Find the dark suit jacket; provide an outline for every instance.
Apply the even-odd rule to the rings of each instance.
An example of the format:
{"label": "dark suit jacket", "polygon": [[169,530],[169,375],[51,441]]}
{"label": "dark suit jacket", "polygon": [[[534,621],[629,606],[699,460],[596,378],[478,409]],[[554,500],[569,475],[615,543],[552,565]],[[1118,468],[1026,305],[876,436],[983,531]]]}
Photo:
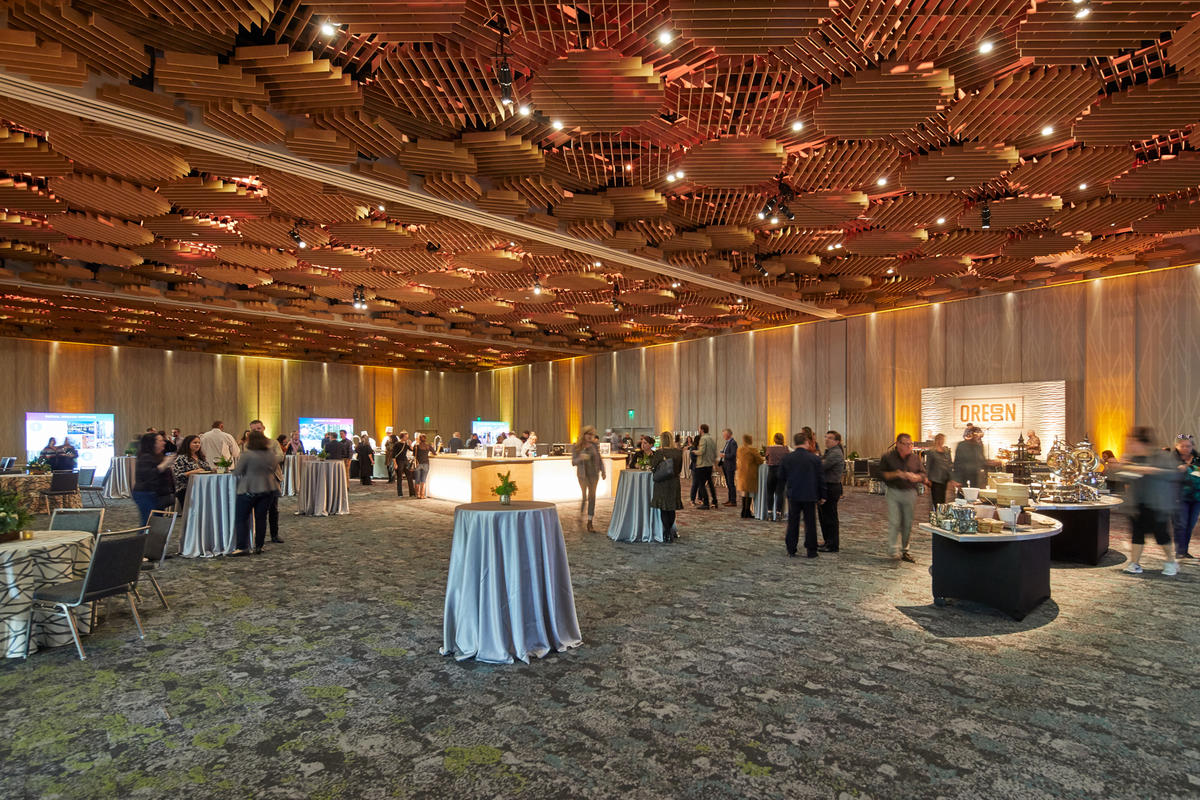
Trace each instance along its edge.
{"label": "dark suit jacket", "polygon": [[722,459],[721,464],[722,468],[726,470],[734,467],[735,463],[738,446],[735,438],[731,438],[725,441],[720,454]]}
{"label": "dark suit jacket", "polygon": [[781,460],[779,477],[786,483],[788,498],[800,502],[816,502],[826,497],[826,487],[823,477],[823,469],[821,459],[809,450],[800,447],[787,455]]}

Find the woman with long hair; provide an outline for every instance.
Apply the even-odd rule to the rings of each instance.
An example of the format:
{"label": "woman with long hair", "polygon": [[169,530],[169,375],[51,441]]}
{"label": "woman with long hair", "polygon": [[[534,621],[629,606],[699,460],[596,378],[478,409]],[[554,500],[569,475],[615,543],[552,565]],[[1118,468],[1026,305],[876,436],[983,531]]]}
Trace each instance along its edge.
{"label": "woman with long hair", "polygon": [[210,472],[211,467],[203,455],[201,438],[196,435],[189,435],[183,441],[178,451],[172,468],[175,484],[177,503],[177,508],[182,509],[186,498],[186,492],[190,476]]}
{"label": "woman with long hair", "polygon": [[[276,471],[280,458],[270,446],[270,441],[262,431],[248,431],[246,449],[242,453],[234,470],[237,480],[235,520],[236,550],[230,555],[237,556],[262,553],[268,527],[267,517],[273,498],[278,495],[280,488]],[[249,524],[252,514],[255,527],[255,538],[253,550],[250,546]]]}
{"label": "woman with long hair", "polygon": [[780,520],[786,513],[786,482],[781,480],[779,471],[783,459],[790,451],[786,445],[783,433],[777,431],[773,436],[773,444],[767,447],[765,457],[768,468],[768,473],[766,491],[766,496],[758,501],[767,503],[763,516],[764,520]]}
{"label": "woman with long hair", "polygon": [[[683,451],[676,447],[669,432],[664,431],[661,435],[660,449],[654,452],[651,458],[651,465],[653,488],[649,506],[660,511],[662,522],[664,543],[671,543],[678,538],[675,528],[676,511],[682,509],[680,476],[683,463]],[[659,468],[663,462],[670,462],[670,474],[660,477]]]}
{"label": "woman with long hair", "polygon": [[427,490],[426,485],[430,466],[429,457],[436,454],[434,447],[427,442],[427,434],[419,433],[417,442],[412,449],[414,458],[416,493],[417,499],[427,499]]}
{"label": "woman with long hair", "polygon": [[131,494],[139,510],[141,525],[147,525],[151,510],[166,508],[173,499],[171,472],[175,459],[175,454],[164,454],[165,440],[161,433],[145,433],[140,439],[135,465],[135,480]]}
{"label": "woman with long hair", "polygon": [[587,531],[594,532],[593,522],[595,509],[596,489],[599,479],[607,476],[597,443],[598,437],[595,427],[589,425],[583,428],[572,449],[572,465],[576,467],[578,480],[581,490],[581,504],[580,513],[587,512]]}

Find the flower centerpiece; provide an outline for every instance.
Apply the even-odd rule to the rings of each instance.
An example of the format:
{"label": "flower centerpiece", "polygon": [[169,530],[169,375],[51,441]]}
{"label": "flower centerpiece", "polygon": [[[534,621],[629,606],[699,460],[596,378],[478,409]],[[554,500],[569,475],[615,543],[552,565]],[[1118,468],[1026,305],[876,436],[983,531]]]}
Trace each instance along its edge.
{"label": "flower centerpiece", "polygon": [[649,470],[651,463],[651,454],[641,453],[637,459],[636,464],[637,469],[642,470]]}
{"label": "flower centerpiece", "polygon": [[31,474],[46,474],[52,472],[52,465],[43,457],[40,456],[27,464],[27,471]]}
{"label": "flower centerpiece", "polygon": [[223,456],[218,456],[213,463],[217,473],[220,474],[227,472],[233,464],[231,460]]}
{"label": "flower centerpiece", "polygon": [[321,449],[320,451],[316,453],[316,457],[320,460],[324,461],[328,459],[328,454],[325,449]]}
{"label": "flower centerpiece", "polygon": [[518,485],[510,479],[511,474],[511,470],[505,474],[497,473],[497,475],[500,479],[501,483],[491,490],[493,494],[497,495],[500,503],[508,506],[511,502],[511,495],[518,491]]}
{"label": "flower centerpiece", "polygon": [[0,491],[0,542],[14,541],[21,538],[21,533],[29,523],[31,516],[20,504],[18,494],[13,491]]}

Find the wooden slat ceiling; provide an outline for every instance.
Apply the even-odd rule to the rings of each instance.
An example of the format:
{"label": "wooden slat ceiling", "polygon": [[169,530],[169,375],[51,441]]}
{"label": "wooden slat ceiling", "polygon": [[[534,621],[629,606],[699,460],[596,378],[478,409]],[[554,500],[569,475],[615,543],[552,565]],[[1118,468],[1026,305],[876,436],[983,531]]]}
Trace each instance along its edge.
{"label": "wooden slat ceiling", "polygon": [[[1197,260],[1200,208],[1200,3],[1159,0],[850,0],[599,0],[595,2],[283,0],[1,0],[0,69],[154,118],[193,126],[460,204],[455,214],[409,208],[255,164],[253,157],[186,147],[0,96],[0,334],[442,369],[473,369],[813,319],[775,304],[798,300],[847,315]],[[688,271],[681,277],[605,263],[584,253],[471,222],[478,211],[553,230]],[[511,104],[498,81],[501,29],[512,78]],[[350,306],[360,286],[368,308]],[[771,198],[787,206],[762,216]]]}

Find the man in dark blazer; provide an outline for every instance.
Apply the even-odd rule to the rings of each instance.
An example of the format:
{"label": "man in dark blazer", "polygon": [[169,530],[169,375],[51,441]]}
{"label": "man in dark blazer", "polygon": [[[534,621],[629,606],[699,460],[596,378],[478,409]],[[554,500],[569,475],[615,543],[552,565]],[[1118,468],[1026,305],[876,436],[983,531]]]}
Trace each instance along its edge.
{"label": "man in dark blazer", "polygon": [[795,450],[783,457],[779,471],[779,479],[785,483],[789,506],[786,537],[786,546],[789,557],[797,556],[800,518],[803,514],[805,530],[805,548],[807,558],[816,558],[818,554],[816,515],[817,504],[825,498],[826,492],[821,459],[810,450],[808,434],[801,432],[794,435]]}
{"label": "man in dark blazer", "polygon": [[736,471],[736,460],[738,446],[734,439],[732,430],[727,428],[723,432],[724,442],[718,459],[718,463],[724,474],[727,485],[728,498],[724,506],[733,507],[737,505],[737,494],[735,477]]}

